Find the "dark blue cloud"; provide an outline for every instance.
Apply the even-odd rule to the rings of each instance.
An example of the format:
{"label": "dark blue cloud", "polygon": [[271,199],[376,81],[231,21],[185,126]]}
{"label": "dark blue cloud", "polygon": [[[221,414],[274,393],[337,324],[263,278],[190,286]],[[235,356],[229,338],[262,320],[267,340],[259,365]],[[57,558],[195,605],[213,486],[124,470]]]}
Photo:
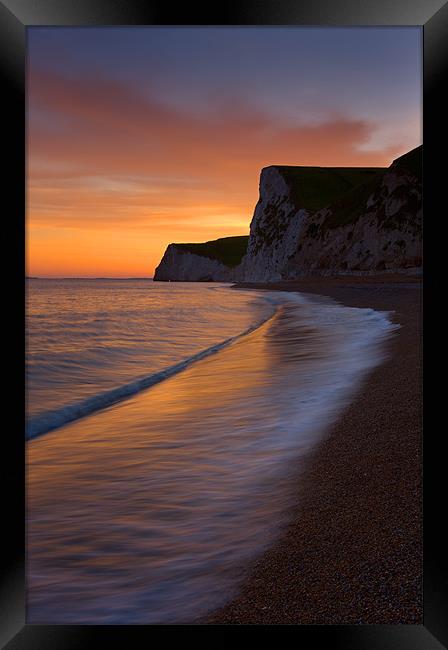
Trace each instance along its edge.
{"label": "dark blue cloud", "polygon": [[30,28],[29,33],[30,66],[59,71],[68,77],[96,76],[106,79],[118,79],[147,90],[150,94],[190,112],[206,112],[218,109],[221,104],[237,100],[251,103],[276,114],[279,118],[297,122],[320,118],[332,113],[348,112],[354,117],[386,119],[401,112],[406,115],[420,110],[421,96],[421,31],[419,27],[387,28],[180,28]]}

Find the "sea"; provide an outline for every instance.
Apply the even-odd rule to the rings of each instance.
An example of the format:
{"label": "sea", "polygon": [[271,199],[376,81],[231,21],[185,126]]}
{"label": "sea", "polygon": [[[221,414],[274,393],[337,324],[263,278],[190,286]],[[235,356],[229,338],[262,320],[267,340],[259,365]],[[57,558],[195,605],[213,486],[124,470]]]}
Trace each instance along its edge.
{"label": "sea", "polygon": [[26,389],[27,623],[40,624],[180,624],[200,622],[236,594],[255,560],[275,541],[288,522],[288,514],[297,498],[297,484],[308,457],[359,390],[370,371],[386,357],[385,341],[397,330],[390,313],[344,306],[324,296],[287,292],[235,289],[220,283],[160,283],[149,280],[73,279],[28,279],[26,293]]}

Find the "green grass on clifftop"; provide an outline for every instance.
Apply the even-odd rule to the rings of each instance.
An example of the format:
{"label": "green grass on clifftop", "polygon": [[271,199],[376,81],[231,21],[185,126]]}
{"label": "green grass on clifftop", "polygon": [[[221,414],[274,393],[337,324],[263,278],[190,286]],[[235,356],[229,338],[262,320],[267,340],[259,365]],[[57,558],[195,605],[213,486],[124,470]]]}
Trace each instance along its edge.
{"label": "green grass on clifftop", "polygon": [[246,252],[249,238],[248,234],[247,236],[239,236],[222,238],[202,243],[193,243],[173,244],[176,248],[204,257],[216,260],[231,268],[237,266]]}
{"label": "green grass on clifftop", "polygon": [[289,186],[296,205],[312,210],[317,210],[326,206],[342,195],[361,184],[375,177],[384,168],[366,168],[334,167],[328,168],[316,167],[275,166],[280,172]]}

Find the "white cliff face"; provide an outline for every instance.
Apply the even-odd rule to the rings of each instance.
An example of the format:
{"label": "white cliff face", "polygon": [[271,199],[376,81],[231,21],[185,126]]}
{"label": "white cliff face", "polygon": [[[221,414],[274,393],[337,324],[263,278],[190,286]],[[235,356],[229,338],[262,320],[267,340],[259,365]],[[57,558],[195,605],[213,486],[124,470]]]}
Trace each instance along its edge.
{"label": "white cliff face", "polygon": [[308,212],[303,209],[299,209],[292,199],[290,188],[277,167],[268,167],[262,170],[260,180],[260,197],[255,209],[254,215],[251,223],[248,250],[238,269],[237,275],[242,279],[249,279],[253,281],[274,281],[282,278],[282,273],[290,257],[295,252],[302,229],[302,225],[306,219]]}
{"label": "white cliff face", "polygon": [[165,281],[232,281],[232,270],[217,260],[194,254],[176,247],[176,244],[170,244],[167,249],[160,263],[155,272],[154,280]]}
{"label": "white cliff face", "polygon": [[270,167],[263,170],[260,182],[260,197],[251,224],[248,250],[238,270],[240,281],[273,281],[298,278],[308,275],[327,275],[343,273],[371,273],[385,271],[404,271],[421,267],[422,259],[421,229],[422,225],[421,183],[413,173],[400,166],[392,165],[389,169],[379,172],[377,177],[368,183],[359,186],[324,208],[313,212],[300,205],[283,177],[281,168]]}
{"label": "white cliff face", "polygon": [[250,226],[250,235],[246,253],[237,267],[229,268],[220,261],[182,250],[171,243],[155,273],[155,280],[192,281],[245,281],[262,282],[296,278],[314,274],[325,275],[348,273],[377,273],[383,271],[401,271],[420,269],[422,261],[422,235],[421,181],[417,170],[421,151],[415,150],[395,161],[388,169],[380,170],[366,181],[341,194],[327,206],[318,210],[311,210],[300,204],[300,195],[290,178],[286,181],[285,168],[272,166],[262,169],[260,180],[260,195]]}
{"label": "white cliff face", "polygon": [[348,202],[322,209],[309,216],[303,230],[297,249],[283,270],[283,277],[291,279],[310,274],[367,273],[386,271],[403,271],[422,267],[422,247],[421,230],[422,226],[421,187],[416,178],[403,170],[391,168],[379,177],[373,192],[368,193],[362,187],[354,198],[355,207]]}

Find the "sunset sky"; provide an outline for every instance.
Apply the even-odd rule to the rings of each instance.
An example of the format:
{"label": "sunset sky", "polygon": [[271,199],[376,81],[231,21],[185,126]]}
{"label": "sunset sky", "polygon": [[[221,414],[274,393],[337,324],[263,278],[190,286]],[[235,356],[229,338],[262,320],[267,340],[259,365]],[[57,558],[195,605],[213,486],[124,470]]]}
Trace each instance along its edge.
{"label": "sunset sky", "polygon": [[223,236],[247,234],[258,193],[259,169],[272,164],[339,166],[387,166],[396,157],[421,144],[421,28],[401,28],[47,28],[28,28],[27,274],[36,276],[151,277],[168,243],[203,241]]}

